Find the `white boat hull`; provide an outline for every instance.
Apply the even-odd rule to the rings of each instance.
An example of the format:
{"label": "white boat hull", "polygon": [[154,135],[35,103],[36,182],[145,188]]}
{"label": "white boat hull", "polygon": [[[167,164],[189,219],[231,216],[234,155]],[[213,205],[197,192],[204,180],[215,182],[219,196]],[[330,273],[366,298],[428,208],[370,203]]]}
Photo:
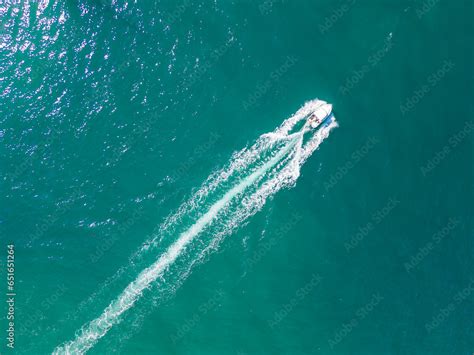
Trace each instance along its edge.
{"label": "white boat hull", "polygon": [[316,128],[320,126],[332,113],[332,104],[327,103],[326,101],[320,100],[319,100],[321,104],[309,115],[308,121],[310,125],[312,128]]}

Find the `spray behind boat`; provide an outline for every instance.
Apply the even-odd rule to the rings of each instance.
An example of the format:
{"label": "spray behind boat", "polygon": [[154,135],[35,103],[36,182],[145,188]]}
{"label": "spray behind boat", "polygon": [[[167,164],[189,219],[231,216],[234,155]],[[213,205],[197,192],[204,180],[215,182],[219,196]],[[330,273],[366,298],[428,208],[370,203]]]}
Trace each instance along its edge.
{"label": "spray behind boat", "polygon": [[[300,176],[301,167],[329,135],[331,130],[338,126],[325,101],[319,100],[311,100],[274,130],[258,137],[254,143],[234,153],[223,168],[213,171],[197,191],[162,223],[157,234],[152,236],[134,256],[132,263],[120,269],[120,275],[125,269],[128,283],[110,302],[99,316],[82,325],[71,340],[63,343],[54,349],[53,354],[82,354],[88,351],[134,308],[140,299],[145,298],[149,305],[156,305],[177,289],[190,274],[194,266],[204,261],[208,255],[217,249],[224,239],[246,223],[252,216],[262,209],[268,199],[282,189],[293,187]],[[308,121],[310,117],[322,119],[314,129]],[[145,311],[152,306],[136,310],[137,314]],[[321,113],[325,107],[326,118]],[[136,263],[143,266],[135,269]],[[99,298],[93,301],[104,301]],[[143,313],[135,316],[141,317]]]}

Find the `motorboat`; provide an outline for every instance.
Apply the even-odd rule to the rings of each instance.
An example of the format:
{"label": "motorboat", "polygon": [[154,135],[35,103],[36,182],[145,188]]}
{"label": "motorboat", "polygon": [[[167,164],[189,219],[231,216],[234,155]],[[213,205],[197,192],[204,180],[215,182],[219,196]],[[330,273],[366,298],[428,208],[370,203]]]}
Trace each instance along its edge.
{"label": "motorboat", "polygon": [[307,122],[313,129],[317,128],[329,118],[332,114],[332,104],[327,103],[326,101],[320,100],[319,99],[320,104],[315,108],[313,112],[311,112],[308,116]]}

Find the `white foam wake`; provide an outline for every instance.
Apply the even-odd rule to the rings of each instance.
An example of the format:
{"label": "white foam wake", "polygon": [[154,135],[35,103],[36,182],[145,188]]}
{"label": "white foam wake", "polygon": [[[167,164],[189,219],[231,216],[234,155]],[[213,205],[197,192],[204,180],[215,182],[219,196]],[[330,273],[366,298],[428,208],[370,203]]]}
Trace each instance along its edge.
{"label": "white foam wake", "polygon": [[[172,215],[166,219],[155,236],[145,244],[143,252],[158,245],[165,235],[178,231],[186,216],[194,213],[196,217],[195,222],[185,228],[176,239],[153,264],[141,272],[103,312],[100,316],[84,326],[78,333],[75,339],[56,348],[53,354],[80,354],[87,351],[119,321],[123,313],[130,309],[150,286],[165,274],[170,267],[180,258],[188,261],[183,268],[182,275],[187,275],[194,264],[203,258],[210,250],[215,249],[223,238],[245,222],[250,217],[262,208],[268,197],[273,195],[282,188],[293,185],[299,176],[301,166],[337,124],[333,117],[329,123],[314,134],[305,126],[297,133],[287,134],[300,121],[317,105],[317,100],[312,100],[273,132],[261,136],[254,145],[234,154],[228,166],[211,175],[197,192]],[[197,246],[192,243],[199,235],[201,244]],[[310,133],[314,135],[304,144],[304,137]]]}

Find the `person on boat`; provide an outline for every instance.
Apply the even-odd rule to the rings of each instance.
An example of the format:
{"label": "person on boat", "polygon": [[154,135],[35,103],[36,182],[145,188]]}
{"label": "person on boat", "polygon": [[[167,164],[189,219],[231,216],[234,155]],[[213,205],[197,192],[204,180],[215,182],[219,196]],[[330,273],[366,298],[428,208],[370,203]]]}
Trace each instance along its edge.
{"label": "person on boat", "polygon": [[312,114],[309,119],[308,121],[312,124],[313,123],[317,125],[320,123],[318,117],[317,119],[316,115]]}

